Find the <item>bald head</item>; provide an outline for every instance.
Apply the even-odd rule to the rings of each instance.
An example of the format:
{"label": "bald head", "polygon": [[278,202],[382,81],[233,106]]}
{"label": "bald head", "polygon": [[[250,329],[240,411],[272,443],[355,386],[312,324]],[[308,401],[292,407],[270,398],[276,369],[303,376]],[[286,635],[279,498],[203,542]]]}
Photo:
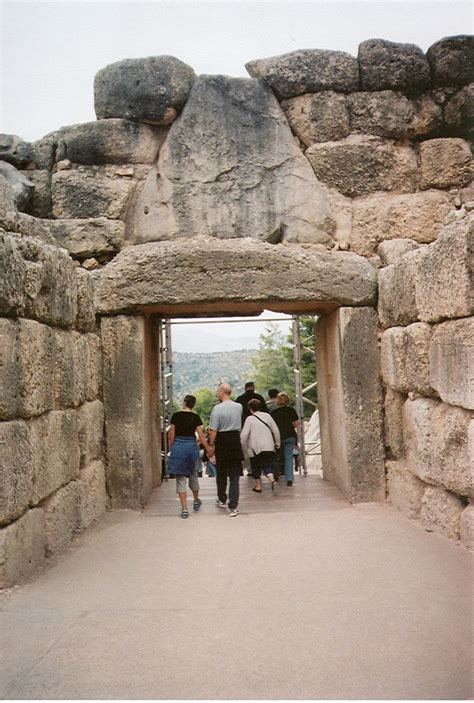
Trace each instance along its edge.
{"label": "bald head", "polygon": [[220,400],[231,398],[230,397],[232,393],[232,389],[231,387],[228,383],[224,383],[219,385],[217,390],[217,394]]}

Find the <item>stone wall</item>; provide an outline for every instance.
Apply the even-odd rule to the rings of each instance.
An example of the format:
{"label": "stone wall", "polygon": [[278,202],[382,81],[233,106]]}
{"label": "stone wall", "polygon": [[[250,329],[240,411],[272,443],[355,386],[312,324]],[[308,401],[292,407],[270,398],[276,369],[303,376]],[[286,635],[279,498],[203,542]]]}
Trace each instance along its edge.
{"label": "stone wall", "polygon": [[[50,555],[63,549],[75,534],[85,529],[105,511],[107,503],[104,464],[104,415],[102,399],[102,355],[96,325],[92,275],[76,266],[66,251],[43,241],[48,232],[48,226],[18,213],[10,193],[6,188],[0,200],[0,570],[0,587],[7,587],[25,579]],[[36,238],[37,228],[41,228],[41,238]]]}

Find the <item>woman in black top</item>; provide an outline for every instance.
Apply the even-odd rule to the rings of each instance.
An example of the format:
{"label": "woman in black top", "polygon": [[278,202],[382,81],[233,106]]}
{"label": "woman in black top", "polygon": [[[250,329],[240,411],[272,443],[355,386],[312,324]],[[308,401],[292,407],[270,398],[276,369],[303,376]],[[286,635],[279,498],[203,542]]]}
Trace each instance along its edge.
{"label": "woman in black top", "polygon": [[183,410],[175,413],[171,416],[170,440],[171,450],[168,468],[168,473],[176,478],[176,488],[181,504],[181,518],[187,518],[189,514],[187,506],[187,478],[194,497],[193,508],[197,512],[200,508],[202,503],[199,497],[199,485],[196,466],[199,455],[199,449],[196,439],[196,432],[201,443],[207,452],[211,452],[203,430],[203,424],[199,415],[192,411],[196,401],[195,397],[191,395],[186,395],[183,404]]}
{"label": "woman in black top", "polygon": [[293,486],[294,472],[293,451],[297,443],[297,437],[296,430],[299,418],[294,408],[289,405],[289,397],[285,392],[281,392],[276,396],[277,406],[271,414],[280,432],[281,442],[279,453],[279,459],[280,471],[283,464],[287,486]]}

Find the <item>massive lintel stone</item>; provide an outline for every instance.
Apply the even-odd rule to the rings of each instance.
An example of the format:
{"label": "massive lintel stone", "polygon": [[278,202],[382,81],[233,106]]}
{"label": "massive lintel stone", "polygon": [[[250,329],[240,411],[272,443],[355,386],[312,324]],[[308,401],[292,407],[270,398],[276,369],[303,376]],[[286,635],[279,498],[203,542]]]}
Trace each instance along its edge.
{"label": "massive lintel stone", "polygon": [[96,74],[94,82],[94,100],[97,119],[118,117],[158,125],[166,125],[171,123],[186,102],[196,75],[191,67],[174,57],[165,55],[134,59],[125,59],[106,66]]}
{"label": "massive lintel stone", "polygon": [[190,241],[152,243],[124,248],[114,260],[94,275],[96,287],[96,305],[100,313],[110,314],[148,310],[163,312],[171,308],[183,310],[204,309],[220,311],[248,308],[252,305],[257,309],[270,302],[291,304],[302,309],[316,308],[317,303],[333,305],[373,305],[375,297],[377,273],[367,260],[350,252],[332,252],[305,250],[287,245],[272,245],[256,242],[250,239],[222,241],[211,238],[196,238]]}
{"label": "massive lintel stone", "polygon": [[428,61],[420,48],[412,44],[397,43],[381,39],[370,39],[359,44],[358,56],[362,89],[378,91],[387,89],[398,90],[409,93],[426,87],[430,81],[430,70]]}
{"label": "massive lintel stone", "polygon": [[427,51],[427,57],[430,65],[432,77],[432,81],[434,85],[463,85],[468,83],[474,79],[474,37],[470,35],[457,35],[459,36],[446,37],[433,44]]}
{"label": "massive lintel stone", "polygon": [[297,146],[287,122],[277,101],[268,88],[258,81],[220,76],[201,76],[195,83],[181,117],[173,125],[160,153],[157,172],[152,170],[136,203],[131,238],[137,243],[202,235],[224,238],[251,237],[275,243],[283,239],[331,244],[335,226],[323,190],[306,159]]}
{"label": "massive lintel stone", "polygon": [[346,93],[358,90],[359,84],[359,72],[357,59],[344,52],[316,49],[308,49],[296,51],[278,56],[254,60],[246,64],[247,71],[252,77],[263,79],[274,91],[278,98],[288,98],[303,94],[329,90]]}

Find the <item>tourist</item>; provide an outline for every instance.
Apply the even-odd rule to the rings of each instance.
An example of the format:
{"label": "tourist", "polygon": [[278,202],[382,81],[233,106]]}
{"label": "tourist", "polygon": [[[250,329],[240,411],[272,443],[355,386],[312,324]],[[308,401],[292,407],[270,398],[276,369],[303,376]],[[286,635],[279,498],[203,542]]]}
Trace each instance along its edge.
{"label": "tourist", "polygon": [[272,490],[274,490],[275,478],[274,479],[275,450],[279,450],[280,442],[280,434],[277,426],[271,415],[261,410],[261,402],[257,399],[252,399],[248,404],[250,414],[244,424],[241,435],[241,439],[244,455],[249,456],[252,470],[252,474],[255,480],[254,492],[261,493],[262,489],[261,475],[264,474],[270,482]]}
{"label": "tourist", "polygon": [[269,399],[266,404],[268,409],[268,412],[271,414],[274,409],[276,409],[277,405],[276,399],[278,395],[279,391],[278,389],[272,388],[268,390],[268,395]]}
{"label": "tourist", "polygon": [[294,479],[293,451],[297,443],[297,435],[296,430],[299,423],[299,418],[294,408],[289,405],[290,399],[287,393],[281,391],[277,397],[277,407],[271,414],[279,430],[281,439],[281,444],[279,454],[279,459],[280,471],[283,466],[287,486],[292,486]]}
{"label": "tourist", "polygon": [[199,415],[192,410],[196,402],[196,398],[192,395],[186,395],[183,404],[183,409],[173,414],[170,421],[171,425],[169,439],[171,447],[168,469],[169,476],[176,476],[176,488],[181,504],[181,518],[188,518],[189,514],[187,506],[187,487],[186,478],[189,482],[189,487],[193,494],[193,510],[198,511],[203,503],[199,497],[198,466],[200,461],[198,444],[196,440],[196,431],[203,447],[209,452],[209,446],[203,431],[203,424]]}
{"label": "tourist", "polygon": [[249,401],[253,399],[258,399],[261,404],[261,410],[264,412],[268,412],[267,406],[263,397],[259,394],[255,392],[255,385],[253,381],[248,381],[250,382],[245,383],[245,392],[236,399],[236,402],[240,403],[243,409],[242,416],[242,427],[247,417],[251,414],[248,405]]}
{"label": "tourist", "polygon": [[217,388],[217,396],[220,403],[214,407],[211,413],[209,425],[209,440],[210,448],[207,454],[211,457],[215,452],[215,460],[217,473],[216,480],[218,497],[216,502],[219,507],[224,509],[228,506],[230,518],[238,515],[239,489],[239,482],[242,471],[242,452],[240,438],[242,408],[241,404],[231,400],[232,390],[230,384],[224,383]]}

